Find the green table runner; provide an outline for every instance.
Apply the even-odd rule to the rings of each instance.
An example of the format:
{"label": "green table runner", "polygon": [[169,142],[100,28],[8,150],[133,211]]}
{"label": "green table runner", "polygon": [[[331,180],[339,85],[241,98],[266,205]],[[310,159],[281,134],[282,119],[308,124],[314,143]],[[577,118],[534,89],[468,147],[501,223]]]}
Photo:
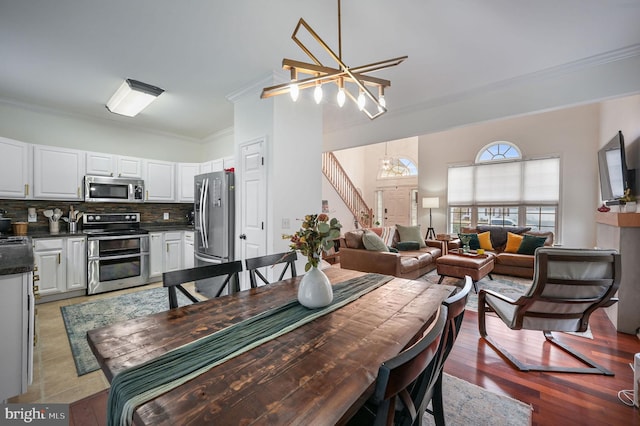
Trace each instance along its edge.
{"label": "green table runner", "polygon": [[123,371],[114,377],[109,395],[107,417],[108,425],[131,425],[135,408],[211,369],[227,360],[245,352],[339,308],[390,281],[393,277],[377,274],[367,274],[363,276],[348,280],[333,286],[334,296],[333,302],[327,307],[312,310],[304,307],[295,299],[284,305],[264,312],[165,353],[157,358]]}

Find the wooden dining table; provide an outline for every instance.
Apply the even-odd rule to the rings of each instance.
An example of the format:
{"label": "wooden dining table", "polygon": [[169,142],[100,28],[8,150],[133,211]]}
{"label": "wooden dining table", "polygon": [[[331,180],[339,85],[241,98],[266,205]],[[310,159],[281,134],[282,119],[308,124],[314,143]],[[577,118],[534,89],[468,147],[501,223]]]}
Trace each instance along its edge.
{"label": "wooden dining table", "polygon": [[[269,424],[330,425],[342,423],[349,419],[372,393],[379,366],[384,361],[396,355],[429,327],[443,301],[454,292],[455,287],[435,284],[424,281],[394,278],[389,282],[342,307],[233,358],[138,407],[134,414],[134,423],[143,425],[210,424],[228,425]],[[109,382],[124,370],[157,357],[166,352],[296,298],[299,277],[268,285],[91,330],[87,336],[89,344]],[[360,272],[332,267],[324,270],[333,285],[365,274]]]}

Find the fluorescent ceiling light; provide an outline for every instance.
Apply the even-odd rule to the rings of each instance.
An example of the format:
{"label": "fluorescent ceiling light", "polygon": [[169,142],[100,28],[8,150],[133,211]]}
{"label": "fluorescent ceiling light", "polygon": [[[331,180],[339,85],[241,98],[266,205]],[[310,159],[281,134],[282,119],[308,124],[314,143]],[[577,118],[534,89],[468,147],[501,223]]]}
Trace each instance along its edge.
{"label": "fluorescent ceiling light", "polygon": [[151,103],[157,97],[165,91],[163,89],[138,81],[130,79],[126,79],[106,104],[107,108],[110,112],[130,117],[134,117]]}

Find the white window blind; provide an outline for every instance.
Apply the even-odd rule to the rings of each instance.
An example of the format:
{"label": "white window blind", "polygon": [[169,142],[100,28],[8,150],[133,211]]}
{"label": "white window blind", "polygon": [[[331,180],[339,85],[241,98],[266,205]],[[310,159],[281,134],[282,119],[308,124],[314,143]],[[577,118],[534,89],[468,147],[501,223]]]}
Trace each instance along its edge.
{"label": "white window blind", "polygon": [[559,201],[560,163],[559,157],[546,159],[497,163],[458,167],[449,167],[448,172],[448,203],[454,205],[463,205],[509,203],[553,203]]}

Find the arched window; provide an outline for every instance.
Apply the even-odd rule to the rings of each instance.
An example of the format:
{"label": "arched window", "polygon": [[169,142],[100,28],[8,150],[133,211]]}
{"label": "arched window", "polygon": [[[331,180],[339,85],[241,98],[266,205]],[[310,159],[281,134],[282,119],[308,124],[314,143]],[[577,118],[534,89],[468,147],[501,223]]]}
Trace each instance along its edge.
{"label": "arched window", "polygon": [[418,170],[415,164],[410,160],[406,158],[386,158],[381,162],[379,173],[380,178],[393,178],[407,176],[418,176]]}
{"label": "arched window", "polygon": [[492,161],[511,160],[521,159],[522,155],[518,147],[512,143],[505,141],[498,141],[496,142],[492,142],[481,149],[476,158],[476,163],[488,162]]}

